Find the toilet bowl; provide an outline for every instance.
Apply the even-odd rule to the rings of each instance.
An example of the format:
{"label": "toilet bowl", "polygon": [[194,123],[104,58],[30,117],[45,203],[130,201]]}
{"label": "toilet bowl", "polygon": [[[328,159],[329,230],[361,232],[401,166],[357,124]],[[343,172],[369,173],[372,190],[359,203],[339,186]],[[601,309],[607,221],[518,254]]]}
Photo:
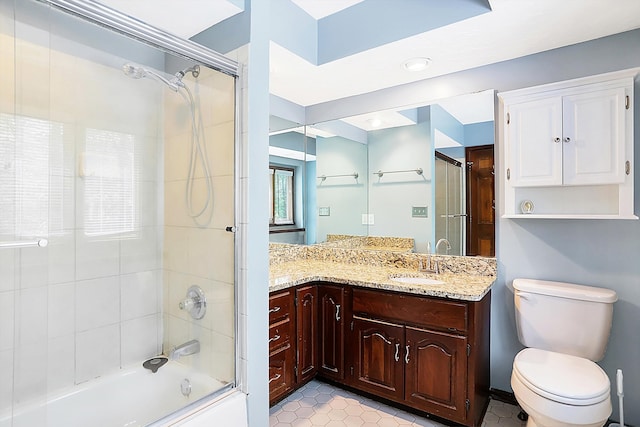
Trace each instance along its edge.
{"label": "toilet bowl", "polygon": [[511,379],[511,386],[520,405],[529,415],[528,427],[568,427],[572,426],[589,427],[603,427],[611,413],[610,383],[606,373],[596,364],[588,359],[544,350],[528,348],[517,354],[514,361]]}

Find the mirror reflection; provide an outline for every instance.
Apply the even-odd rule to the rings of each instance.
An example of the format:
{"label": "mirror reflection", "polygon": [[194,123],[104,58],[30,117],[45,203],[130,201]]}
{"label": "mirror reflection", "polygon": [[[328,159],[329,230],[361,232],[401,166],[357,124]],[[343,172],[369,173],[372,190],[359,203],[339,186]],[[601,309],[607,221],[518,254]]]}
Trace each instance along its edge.
{"label": "mirror reflection", "polygon": [[[302,132],[297,124],[290,124],[288,132],[271,135],[270,146],[284,146],[282,135],[293,132],[306,150],[301,166],[305,171],[305,190],[302,217],[305,230],[302,237],[277,236],[290,233],[272,233],[270,241],[307,244],[327,242],[343,235],[396,237],[413,239],[415,252],[437,252],[441,254],[494,256],[494,182],[493,178],[494,108],[494,90],[442,100],[436,104],[415,106],[360,115],[307,126]],[[271,155],[270,163],[284,162]]]}

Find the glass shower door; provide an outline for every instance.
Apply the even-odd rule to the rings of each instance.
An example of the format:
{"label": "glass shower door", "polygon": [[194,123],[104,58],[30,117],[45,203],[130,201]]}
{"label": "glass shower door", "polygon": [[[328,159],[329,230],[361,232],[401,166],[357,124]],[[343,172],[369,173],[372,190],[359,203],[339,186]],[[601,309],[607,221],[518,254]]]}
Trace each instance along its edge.
{"label": "glass shower door", "polygon": [[444,237],[450,242],[451,248],[448,252],[449,255],[464,255],[464,231],[466,215],[465,214],[465,207],[463,203],[463,189],[462,168],[460,162],[443,155],[437,153],[435,164],[435,192],[436,196],[435,211],[435,242]]}

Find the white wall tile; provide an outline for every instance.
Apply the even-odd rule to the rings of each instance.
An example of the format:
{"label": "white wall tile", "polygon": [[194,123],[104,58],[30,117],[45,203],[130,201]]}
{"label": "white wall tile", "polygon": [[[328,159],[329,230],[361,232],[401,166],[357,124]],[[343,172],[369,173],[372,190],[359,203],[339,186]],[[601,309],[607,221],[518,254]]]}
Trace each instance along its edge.
{"label": "white wall tile", "polygon": [[3,378],[0,382],[0,412],[11,406],[13,398],[13,355],[13,350],[0,350],[0,378]]}
{"label": "white wall tile", "polygon": [[75,283],[67,283],[65,284],[50,285],[48,292],[48,335],[49,339],[71,334],[75,333],[75,311],[76,307],[75,300]]}
{"label": "white wall tile", "polygon": [[70,334],[53,338],[49,338],[47,349],[47,388],[50,392],[54,392],[63,388],[73,386],[75,377],[75,334]]}
{"label": "white wall tile", "polygon": [[207,302],[207,312],[201,322],[203,326],[211,330],[230,337],[235,336],[234,311],[234,285],[222,282],[208,281],[204,290]]}
{"label": "white wall tile", "polygon": [[159,268],[159,255],[160,251],[158,247],[158,228],[154,226],[152,227],[141,227],[138,231],[138,235],[134,238],[122,239],[120,243],[120,270],[121,274],[152,270]]}
{"label": "white wall tile", "polygon": [[46,393],[47,373],[47,364],[43,363],[46,359],[46,339],[38,343],[22,346],[15,349],[14,362],[14,404],[22,403],[31,399],[35,396],[41,396]]}
{"label": "white wall tile", "polygon": [[234,377],[235,363],[235,343],[233,338],[213,332],[212,335],[212,346],[210,358],[211,362],[211,375],[215,378],[221,381],[232,381]]}
{"label": "white wall tile", "polygon": [[158,354],[158,348],[157,331],[160,325],[160,316],[156,314],[149,316],[135,319],[123,322],[121,326],[122,354],[121,352],[121,366],[125,367],[133,364],[137,364]]}
{"label": "white wall tile", "polygon": [[76,296],[75,300],[76,318],[76,332],[85,331],[119,322],[120,318],[120,286],[118,276],[109,277],[76,282]]}
{"label": "white wall tile", "polygon": [[121,295],[121,319],[126,320],[158,313],[160,312],[160,292],[162,291],[161,274],[159,270],[155,270],[123,275],[120,277]]}
{"label": "white wall tile", "polygon": [[[16,271],[15,265],[16,259],[16,254],[18,250],[14,249],[5,249],[0,252],[0,293],[6,291],[11,291],[18,288],[15,275]],[[2,241],[7,238],[2,237]]]}
{"label": "white wall tile", "polygon": [[75,275],[75,231],[72,229],[63,230],[59,235],[49,237],[49,245],[45,248],[38,248],[48,251],[48,284],[54,284],[74,281]]}
{"label": "white wall tile", "polygon": [[76,356],[75,379],[76,384],[83,382],[119,369],[120,365],[120,325],[116,324],[79,333],[76,336]]}
{"label": "white wall tile", "polygon": [[14,304],[15,292],[0,292],[0,352],[14,348]]}
{"label": "white wall tile", "polygon": [[48,291],[47,287],[40,287],[38,288],[24,289],[16,293],[16,317],[16,326],[15,330],[16,336],[16,346],[40,345],[47,340],[48,328],[47,324],[48,318],[47,311],[48,313]]}
{"label": "white wall tile", "polygon": [[46,286],[48,282],[49,252],[48,248],[32,247],[28,247],[26,248],[20,249],[20,286],[22,289]]}
{"label": "white wall tile", "polygon": [[166,226],[164,229],[163,256],[163,268],[174,271],[188,271],[188,235],[185,229],[181,227]]}
{"label": "white wall tile", "polygon": [[119,241],[115,240],[99,240],[85,236],[83,230],[78,230],[76,237],[76,280],[82,280],[119,274],[120,262],[119,257],[120,253],[119,248]]}
{"label": "white wall tile", "polygon": [[235,128],[232,120],[227,122],[206,128],[204,133],[209,160],[211,176],[233,176],[235,164],[234,150],[235,140]]}

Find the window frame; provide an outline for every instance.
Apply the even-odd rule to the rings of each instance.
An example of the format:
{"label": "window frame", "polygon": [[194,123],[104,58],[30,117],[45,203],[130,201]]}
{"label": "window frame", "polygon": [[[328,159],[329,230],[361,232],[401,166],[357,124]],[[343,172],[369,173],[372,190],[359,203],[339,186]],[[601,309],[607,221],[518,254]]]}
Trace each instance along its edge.
{"label": "window frame", "polygon": [[[296,225],[295,190],[295,185],[296,173],[294,167],[286,166],[282,166],[274,164],[269,164],[269,171],[270,186],[269,193],[269,227],[288,227]],[[291,204],[290,208],[291,216],[291,221],[275,223],[275,213],[276,201],[275,182],[276,170],[291,172],[291,186],[290,190],[291,198]]]}

